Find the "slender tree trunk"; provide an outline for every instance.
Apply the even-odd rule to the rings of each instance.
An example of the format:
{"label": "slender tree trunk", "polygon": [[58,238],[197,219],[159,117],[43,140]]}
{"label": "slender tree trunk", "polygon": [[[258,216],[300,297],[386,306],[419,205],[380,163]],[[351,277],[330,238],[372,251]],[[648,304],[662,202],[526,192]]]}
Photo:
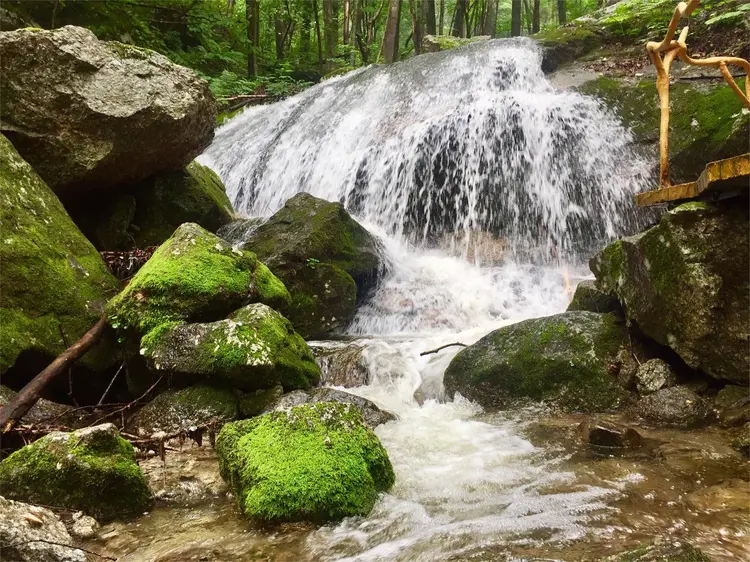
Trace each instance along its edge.
{"label": "slender tree trunk", "polygon": [[559,24],[562,25],[566,24],[566,0],[557,0],[558,16]]}
{"label": "slender tree trunk", "polygon": [[533,3],[532,28],[532,33],[538,33],[540,30],[540,0],[534,0]]}
{"label": "slender tree trunk", "polygon": [[274,17],[274,33],[276,57],[277,62],[282,62],[284,55],[285,31],[285,26],[280,13],[279,13],[278,9]]}
{"label": "slender tree trunk", "polygon": [[300,51],[302,54],[309,55],[311,48],[311,42],[310,38],[311,28],[311,20],[307,4],[304,6],[302,16],[302,20],[300,28]]}
{"label": "slender tree trunk", "polygon": [[314,16],[315,28],[317,42],[317,46],[318,64],[322,72],[323,60],[323,47],[321,29],[320,25],[318,4],[317,0],[312,0],[312,7]]}
{"label": "slender tree trunk", "polygon": [[260,30],[259,13],[259,0],[246,0],[246,16],[247,30],[248,52],[247,70],[249,78],[258,74],[257,54],[259,47]]}
{"label": "slender tree trunk", "polygon": [[529,5],[529,0],[523,0],[524,16],[524,21],[526,25],[526,32],[530,36],[532,27],[532,9],[530,3]]}
{"label": "slender tree trunk", "polygon": [[228,14],[232,14],[235,6],[235,0],[227,0],[227,12]]}
{"label": "slender tree trunk", "polygon": [[485,21],[484,34],[489,36],[493,38],[496,37],[497,19],[497,12],[498,4],[499,0],[488,0],[487,12]]}
{"label": "slender tree trunk", "polygon": [[445,4],[445,0],[440,0],[439,11],[438,35],[444,35],[444,24]]}
{"label": "slender tree trunk", "polygon": [[397,61],[399,57],[399,33],[401,5],[401,0],[389,0],[389,4],[383,43],[383,54],[386,65]]}
{"label": "slender tree trunk", "polygon": [[331,59],[336,56],[338,39],[338,34],[337,23],[334,4],[334,0],[323,0],[324,29],[325,49],[325,59]]}
{"label": "slender tree trunk", "polygon": [[343,11],[343,36],[342,38],[345,45],[349,44],[350,18],[350,0],[344,0]]}
{"label": "slender tree trunk", "polygon": [[521,16],[522,4],[521,0],[512,0],[511,28],[511,36],[515,37],[521,35]]}
{"label": "slender tree trunk", "polygon": [[436,28],[436,21],[435,0],[422,0],[424,31],[426,35],[435,35],[437,31]]}
{"label": "slender tree trunk", "polygon": [[424,27],[423,20],[423,8],[420,0],[409,0],[410,13],[412,21],[412,38],[414,46],[415,55],[421,54],[422,40]]}
{"label": "slender tree trunk", "polygon": [[465,25],[467,14],[467,8],[468,0],[456,0],[454,19],[452,35],[456,37],[465,37]]}

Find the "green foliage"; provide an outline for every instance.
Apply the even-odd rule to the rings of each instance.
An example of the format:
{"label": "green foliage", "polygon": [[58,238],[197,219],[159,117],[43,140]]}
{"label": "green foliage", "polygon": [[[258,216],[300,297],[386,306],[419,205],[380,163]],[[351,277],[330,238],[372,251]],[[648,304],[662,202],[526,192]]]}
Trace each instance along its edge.
{"label": "green foliage", "polygon": [[717,24],[724,25],[736,22],[743,18],[746,12],[750,11],[750,4],[745,4],[737,6],[736,10],[729,11],[712,17],[706,20],[705,24],[709,26]]}

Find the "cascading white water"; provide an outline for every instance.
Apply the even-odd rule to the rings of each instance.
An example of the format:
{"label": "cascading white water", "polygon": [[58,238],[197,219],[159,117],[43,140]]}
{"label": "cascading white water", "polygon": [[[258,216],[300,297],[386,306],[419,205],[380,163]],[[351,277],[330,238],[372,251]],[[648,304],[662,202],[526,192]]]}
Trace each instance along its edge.
{"label": "cascading white water", "polygon": [[[355,518],[310,534],[306,548],[314,560],[405,561],[454,560],[520,542],[575,539],[591,531],[585,524],[608,510],[605,502],[619,491],[580,484],[574,475],[556,467],[555,457],[540,457],[512,419],[491,423],[474,419],[480,409],[462,400],[439,403],[442,374],[457,348],[422,358],[418,353],[449,342],[471,343],[500,324],[562,311],[569,300],[561,263],[578,263],[593,246],[636,226],[631,196],[642,187],[647,168],[629,148],[630,134],[592,98],[553,88],[541,72],[541,54],[529,41],[486,41],[445,53],[421,56],[389,67],[370,67],[323,83],[279,104],[248,109],[218,130],[214,143],[200,159],[220,174],[237,211],[248,216],[268,216],[299,191],[342,202],[369,229],[382,238],[390,269],[372,299],[360,308],[348,333],[363,336],[372,379],[367,386],[349,390],[373,400],[401,418],[376,429],[393,460],[398,482],[367,518]],[[569,491],[545,492],[553,482],[565,482]],[[427,401],[420,407],[412,395],[418,387]]]}

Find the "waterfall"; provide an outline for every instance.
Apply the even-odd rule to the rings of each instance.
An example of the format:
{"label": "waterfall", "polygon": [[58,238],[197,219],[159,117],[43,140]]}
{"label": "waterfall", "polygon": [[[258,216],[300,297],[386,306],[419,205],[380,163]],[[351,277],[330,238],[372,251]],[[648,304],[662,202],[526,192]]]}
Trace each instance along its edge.
{"label": "waterfall", "polygon": [[296,192],[305,191],[328,200],[340,201],[363,222],[379,226],[386,234],[419,246],[450,246],[480,262],[501,245],[506,254],[528,260],[554,253],[573,261],[601,242],[634,227],[632,195],[641,189],[647,168],[630,150],[631,134],[595,100],[572,91],[554,89],[541,71],[541,52],[531,40],[482,41],[453,51],[424,55],[390,66],[374,66],[323,82],[294,97],[269,106],[249,108],[218,130],[215,142],[201,159],[220,174],[237,211],[250,216],[269,216]]}

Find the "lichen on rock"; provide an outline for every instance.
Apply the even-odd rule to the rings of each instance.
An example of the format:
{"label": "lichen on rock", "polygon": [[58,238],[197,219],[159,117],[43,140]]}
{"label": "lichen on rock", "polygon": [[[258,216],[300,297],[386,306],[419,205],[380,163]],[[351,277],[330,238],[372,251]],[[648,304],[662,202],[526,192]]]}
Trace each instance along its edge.
{"label": "lichen on rock", "polygon": [[133,517],[149,509],[152,503],[151,494],[144,477],[136,462],[133,447],[121,437],[113,424],[104,424],[68,433],[53,432],[13,453],[0,463],[0,486],[5,497],[50,506],[81,511],[100,520]]}
{"label": "lichen on rock", "polygon": [[355,406],[344,404],[319,403],[294,407],[286,411],[273,412],[250,420],[231,423],[224,426],[217,439],[217,451],[222,476],[234,490],[241,510],[250,519],[263,522],[300,521],[326,522],[339,520],[348,516],[366,516],[371,510],[379,493],[389,490],[396,480],[388,455],[373,432],[365,426]]}

